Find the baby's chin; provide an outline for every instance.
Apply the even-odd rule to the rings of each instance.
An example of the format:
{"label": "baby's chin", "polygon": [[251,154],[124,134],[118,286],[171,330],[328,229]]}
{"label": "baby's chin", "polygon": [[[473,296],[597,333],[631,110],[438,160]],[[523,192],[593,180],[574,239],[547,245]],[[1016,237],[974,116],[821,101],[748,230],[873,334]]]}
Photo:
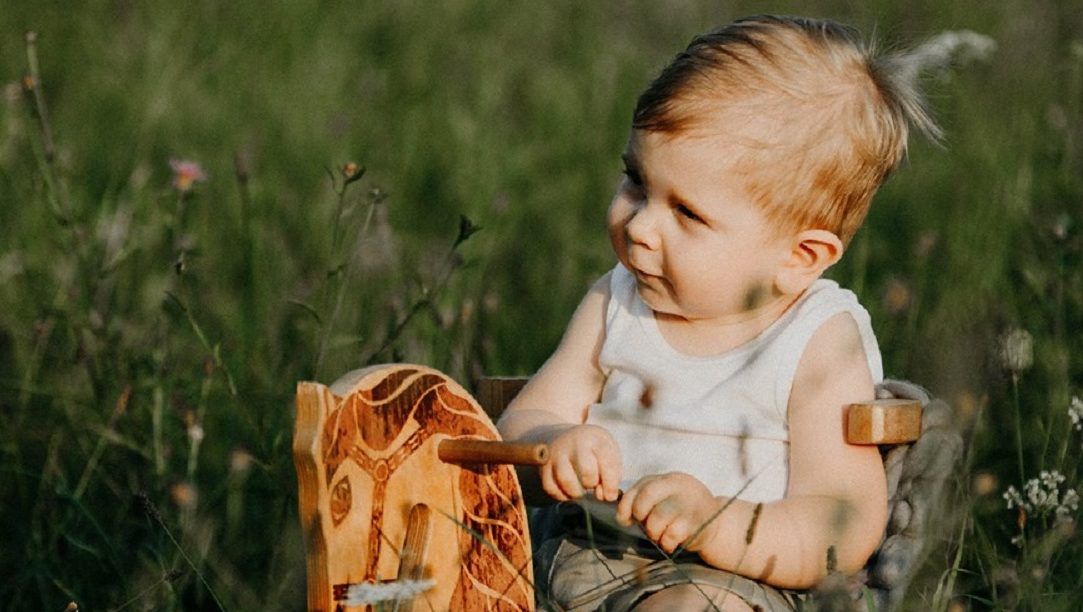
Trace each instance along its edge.
{"label": "baby's chin", "polygon": [[663,315],[683,318],[679,308],[674,304],[667,294],[664,294],[662,289],[654,287],[637,280],[637,293],[639,297],[650,310],[657,315]]}

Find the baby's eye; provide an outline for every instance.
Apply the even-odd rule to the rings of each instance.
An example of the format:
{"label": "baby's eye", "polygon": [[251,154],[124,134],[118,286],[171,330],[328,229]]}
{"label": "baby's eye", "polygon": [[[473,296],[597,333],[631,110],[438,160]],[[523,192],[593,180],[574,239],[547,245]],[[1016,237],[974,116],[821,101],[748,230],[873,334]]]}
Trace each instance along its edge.
{"label": "baby's eye", "polygon": [[626,196],[634,200],[643,200],[646,196],[646,189],[640,176],[633,171],[625,170],[624,175],[625,178],[620,188]]}
{"label": "baby's eye", "polygon": [[677,213],[684,218],[691,221],[699,222],[703,222],[703,219],[687,206],[683,204],[677,204],[675,207]]}

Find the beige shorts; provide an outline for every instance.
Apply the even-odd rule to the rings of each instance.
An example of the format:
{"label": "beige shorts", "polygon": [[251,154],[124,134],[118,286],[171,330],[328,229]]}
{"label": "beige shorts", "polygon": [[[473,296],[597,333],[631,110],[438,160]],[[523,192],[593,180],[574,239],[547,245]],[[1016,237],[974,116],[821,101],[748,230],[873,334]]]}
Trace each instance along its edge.
{"label": "beige shorts", "polygon": [[[738,597],[755,610],[798,611],[805,598],[804,593],[774,588],[742,576],[708,566],[696,555],[688,553],[669,559],[649,542],[595,526],[589,534],[582,529],[572,528],[562,535],[543,542],[537,552],[538,604],[544,609],[579,611],[601,610],[622,612],[630,609],[652,594],[668,587],[689,584],[704,586],[704,610],[716,609],[721,597]],[[714,604],[709,603],[708,593],[714,595]],[[719,590],[725,591],[725,595],[718,595]]]}

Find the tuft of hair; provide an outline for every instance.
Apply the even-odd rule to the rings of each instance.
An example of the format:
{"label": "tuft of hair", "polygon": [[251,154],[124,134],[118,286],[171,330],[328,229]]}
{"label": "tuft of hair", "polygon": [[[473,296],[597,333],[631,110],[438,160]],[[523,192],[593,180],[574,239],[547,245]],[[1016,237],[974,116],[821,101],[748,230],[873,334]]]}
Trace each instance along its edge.
{"label": "tuft of hair", "polygon": [[874,193],[905,157],[911,125],[937,143],[943,134],[930,115],[919,87],[920,62],[907,53],[881,54],[874,43],[864,41],[854,29],[828,20],[766,15],[745,18],[694,38],[685,50],[679,53],[639,97],[633,117],[633,128],[678,135],[705,130],[741,147],[733,166],[747,179],[747,191],[781,230],[826,229],[847,244],[863,222]]}

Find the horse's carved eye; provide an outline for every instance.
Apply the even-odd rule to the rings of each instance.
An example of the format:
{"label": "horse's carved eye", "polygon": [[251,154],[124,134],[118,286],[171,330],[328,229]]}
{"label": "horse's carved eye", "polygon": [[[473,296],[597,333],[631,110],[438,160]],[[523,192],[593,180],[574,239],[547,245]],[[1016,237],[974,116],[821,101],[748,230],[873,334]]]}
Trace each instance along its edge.
{"label": "horse's carved eye", "polygon": [[350,484],[345,475],[336,482],[332,489],[329,506],[333,525],[337,527],[344,519],[350,511],[352,504],[352,494]]}

